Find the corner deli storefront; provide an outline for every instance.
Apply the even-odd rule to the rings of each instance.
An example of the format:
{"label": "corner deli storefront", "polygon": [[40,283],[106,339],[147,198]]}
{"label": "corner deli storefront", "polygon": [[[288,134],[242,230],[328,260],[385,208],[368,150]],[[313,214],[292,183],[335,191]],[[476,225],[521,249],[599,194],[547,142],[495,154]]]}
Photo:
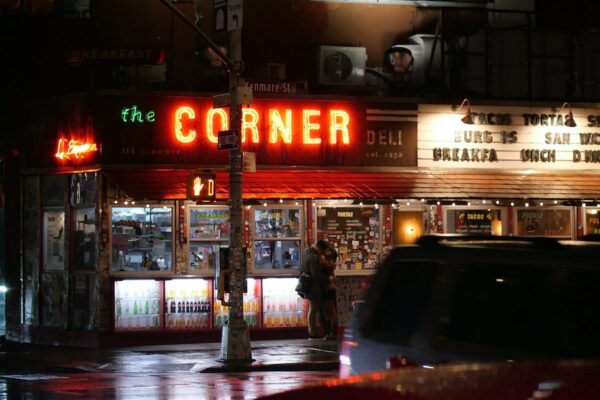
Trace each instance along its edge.
{"label": "corner deli storefront", "polygon": [[[245,244],[247,248],[248,288],[244,298],[244,316],[251,328],[251,339],[297,337],[306,335],[306,303],[293,292],[305,248],[321,238],[329,240],[338,250],[338,308],[341,326],[348,322],[352,304],[386,252],[395,245],[412,242],[424,233],[437,232],[509,234],[571,238],[599,231],[596,210],[600,187],[595,170],[600,137],[593,110],[573,109],[578,127],[567,127],[544,108],[471,107],[474,124],[466,125],[450,105],[303,99],[257,99],[244,110],[243,137],[246,160],[256,157],[256,169],[249,165],[243,177]],[[132,95],[104,93],[59,100],[49,110],[38,146],[32,146],[31,168],[23,171],[23,295],[22,326],[9,328],[8,336],[31,342],[88,345],[218,340],[228,312],[216,299],[215,272],[220,249],[229,246],[227,150],[217,150],[217,132],[227,129],[227,109],[213,109],[211,97]],[[186,198],[188,175],[206,169],[216,174],[216,202],[198,202]]]}

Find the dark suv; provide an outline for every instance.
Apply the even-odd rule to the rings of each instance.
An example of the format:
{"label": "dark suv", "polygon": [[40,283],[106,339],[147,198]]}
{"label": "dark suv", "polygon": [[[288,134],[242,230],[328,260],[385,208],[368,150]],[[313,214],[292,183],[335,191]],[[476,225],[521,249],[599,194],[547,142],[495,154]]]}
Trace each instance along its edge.
{"label": "dark suv", "polygon": [[362,304],[356,308],[351,326],[346,332],[340,356],[341,376],[388,368],[398,365],[434,366],[443,363],[478,361],[550,358],[600,358],[600,244],[557,240],[545,238],[495,237],[459,237],[425,236],[415,245],[395,248],[382,264],[374,278]]}

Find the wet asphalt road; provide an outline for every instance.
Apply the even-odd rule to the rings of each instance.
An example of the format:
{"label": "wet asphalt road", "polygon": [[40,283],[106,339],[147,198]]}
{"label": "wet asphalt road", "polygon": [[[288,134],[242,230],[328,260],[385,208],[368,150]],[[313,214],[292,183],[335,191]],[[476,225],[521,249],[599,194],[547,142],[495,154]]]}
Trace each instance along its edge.
{"label": "wet asphalt road", "polygon": [[276,393],[337,376],[338,343],[330,341],[289,340],[252,343],[252,355],[255,361],[248,364],[232,365],[219,362],[220,353],[219,344],[174,345],[116,349],[84,349],[20,346],[9,346],[0,350],[0,399],[216,399],[255,399],[265,395]]}

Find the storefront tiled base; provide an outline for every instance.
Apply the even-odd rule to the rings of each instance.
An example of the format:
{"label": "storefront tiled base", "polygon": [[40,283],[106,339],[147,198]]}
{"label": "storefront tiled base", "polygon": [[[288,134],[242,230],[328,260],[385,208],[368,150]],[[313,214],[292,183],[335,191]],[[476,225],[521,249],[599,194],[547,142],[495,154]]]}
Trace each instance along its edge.
{"label": "storefront tiled base", "polygon": [[[221,342],[222,330],[193,331],[181,332],[132,332],[124,333],[68,330],[27,326],[20,326],[7,329],[6,340],[15,343],[26,343],[40,345],[81,347],[88,348],[137,346],[152,345],[181,344]],[[306,327],[299,328],[271,329],[250,329],[250,341],[271,340],[299,339],[308,337]]]}

